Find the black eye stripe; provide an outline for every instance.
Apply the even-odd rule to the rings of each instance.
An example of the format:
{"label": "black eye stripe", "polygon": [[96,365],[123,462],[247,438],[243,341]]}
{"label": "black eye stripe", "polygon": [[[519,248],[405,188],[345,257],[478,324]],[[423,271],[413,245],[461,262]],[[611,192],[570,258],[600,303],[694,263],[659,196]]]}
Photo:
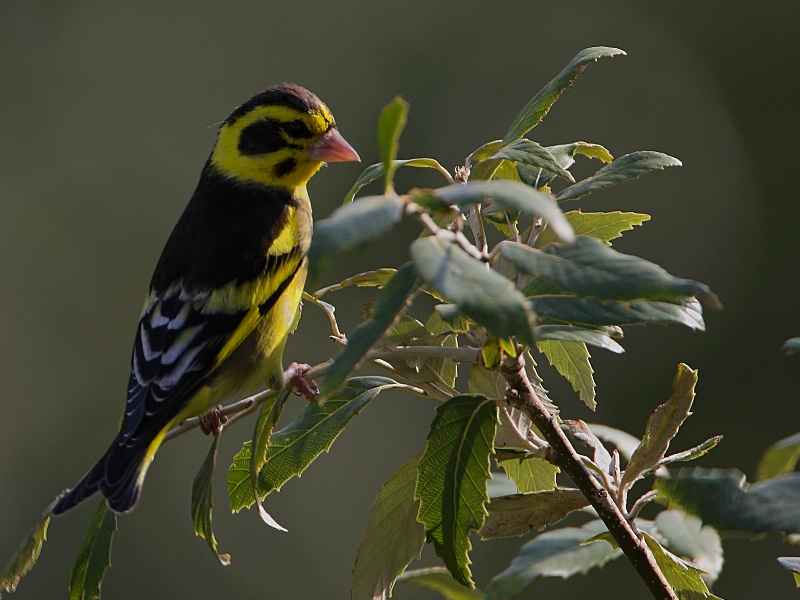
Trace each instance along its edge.
{"label": "black eye stripe", "polygon": [[286,137],[297,140],[313,138],[313,134],[305,123],[298,119],[290,122],[281,122],[269,119],[265,119],[254,123],[244,128],[240,135],[238,146],[239,151],[244,155],[249,156],[267,154],[284,148],[303,149],[301,145],[293,144],[286,140]]}
{"label": "black eye stripe", "polygon": [[240,135],[238,145],[238,149],[240,153],[247,156],[252,155],[259,155],[274,152],[287,146],[287,142],[281,134],[282,130],[280,123],[270,120],[262,120],[249,125],[243,129]]}

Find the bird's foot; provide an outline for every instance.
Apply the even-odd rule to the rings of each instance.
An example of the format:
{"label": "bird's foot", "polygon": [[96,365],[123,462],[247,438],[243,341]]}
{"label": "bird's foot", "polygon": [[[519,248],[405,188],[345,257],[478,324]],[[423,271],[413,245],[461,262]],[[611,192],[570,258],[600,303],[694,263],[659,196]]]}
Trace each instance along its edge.
{"label": "bird's foot", "polygon": [[206,414],[199,417],[199,420],[201,431],[206,435],[212,434],[215,438],[219,434],[223,427],[228,422],[228,417],[220,413],[222,406],[218,405]]}
{"label": "bird's foot", "polygon": [[285,380],[289,382],[294,386],[296,395],[305,397],[307,400],[312,401],[319,395],[320,391],[317,383],[313,380],[308,380],[303,376],[312,368],[308,364],[292,362],[284,374]]}

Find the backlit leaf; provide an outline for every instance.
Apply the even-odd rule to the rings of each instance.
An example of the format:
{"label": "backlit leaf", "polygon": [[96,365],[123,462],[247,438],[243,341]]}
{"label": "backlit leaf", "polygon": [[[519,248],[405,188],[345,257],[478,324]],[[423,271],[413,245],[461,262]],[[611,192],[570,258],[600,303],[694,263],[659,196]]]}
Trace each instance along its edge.
{"label": "backlit leaf", "polygon": [[[633,226],[640,226],[646,221],[650,220],[650,215],[641,213],[623,212],[618,211],[606,212],[585,213],[578,210],[566,212],[565,216],[572,226],[576,235],[585,235],[595,237],[610,245],[610,241],[621,236],[624,231],[633,230]],[[556,235],[547,227],[539,233],[535,244],[535,248],[542,248],[559,241]]]}
{"label": "backlit leaf", "polygon": [[230,554],[220,554],[217,548],[217,543],[213,531],[212,522],[213,500],[213,482],[218,444],[220,436],[215,436],[210,449],[193,482],[192,488],[191,505],[192,519],[196,535],[206,540],[209,547],[221,564],[226,565],[230,564]]}
{"label": "backlit leaf", "polygon": [[557,369],[559,373],[569,381],[575,391],[579,393],[580,399],[592,410],[596,409],[595,394],[595,383],[593,379],[593,370],[589,361],[590,355],[584,343],[555,340],[545,340],[537,343],[538,350],[547,356],[549,362]]}
{"label": "backlit leaf", "polygon": [[94,515],[80,547],[71,575],[69,588],[70,600],[94,600],[100,598],[101,586],[106,569],[111,566],[110,557],[113,535],[117,528],[117,520],[116,513],[109,509],[104,499]]}
{"label": "backlit leaf", "polygon": [[358,549],[351,582],[351,600],[383,600],[390,595],[396,579],[414,558],[419,558],[425,541],[424,526],[416,520],[420,503],[414,496],[417,479],[420,457],[416,457],[401,467],[382,487],[371,507],[368,521]]}
{"label": "backlit leaf", "polygon": [[3,576],[0,580],[0,592],[15,592],[20,580],[31,570],[38,560],[43,544],[46,539],[47,530],[52,514],[47,510],[36,525],[31,531],[15,554],[9,561],[4,569]]}
{"label": "backlit leaf", "polygon": [[498,463],[506,472],[508,476],[515,484],[518,493],[523,494],[552,490],[556,484],[556,476],[560,469],[547,461],[537,457],[528,457],[530,458],[505,460]]}
{"label": "backlit leaf", "polygon": [[659,152],[649,151],[638,151],[621,157],[600,169],[593,175],[561,191],[556,197],[558,201],[572,200],[591,193],[596,190],[605,188],[638,177],[647,172],[673,166],[681,166],[681,162],[675,158]]}
{"label": "backlit leaf", "polygon": [[311,247],[308,254],[309,271],[307,285],[312,288],[321,274],[339,257],[344,254],[365,246],[371,242],[382,237],[401,219],[403,212],[403,204],[396,196],[372,196],[363,198],[335,210],[329,218],[315,223]]}
{"label": "backlit leaf", "polygon": [[498,370],[488,368],[478,364],[473,364],[471,368],[468,380],[468,392],[474,394],[481,394],[491,399],[500,399],[505,396],[506,382]]}
{"label": "backlit leaf", "polygon": [[588,501],[578,489],[568,488],[556,488],[551,490],[493,498],[488,505],[488,515],[479,533],[483,539],[525,535],[534,529],[538,530],[558,522],[573,512],[589,505]]}
{"label": "backlit leaf", "polygon": [[463,314],[473,319],[498,338],[515,336],[523,343],[530,345],[534,342],[532,330],[533,315],[524,296],[515,289],[511,281],[491,270],[484,264],[471,257],[459,247],[435,237],[417,239],[411,245],[411,256],[416,270],[427,285],[437,290],[449,301],[457,305]]}
{"label": "backlit leaf", "polygon": [[532,249],[522,244],[506,241],[500,247],[500,254],[515,265],[521,273],[538,276],[577,296],[608,300],[679,300],[693,295],[713,308],[722,308],[719,300],[709,287],[696,281],[674,277],[658,265],[632,255],[623,254],[605,245],[597,239],[589,236],[580,236],[570,245],[553,245],[541,250]]}
{"label": "backlit leaf", "polygon": [[684,364],[679,364],[672,386],[672,392],[667,402],[657,407],[648,420],[645,433],[641,443],[634,452],[624,472],[621,483],[622,488],[628,487],[640,478],[643,472],[655,467],[665,455],[670,443],[685,420],[689,416],[695,394],[694,389],[697,382],[697,371],[690,368]]}
{"label": "backlit leaf", "polygon": [[648,532],[642,532],[646,543],[668,583],[681,598],[686,597],[685,592],[696,592],[700,598],[710,598],[711,594],[701,576],[704,572],[693,564],[685,561],[667,550],[654,538]]}
{"label": "backlit leaf", "polygon": [[542,120],[553,104],[564,90],[571,86],[577,76],[582,73],[587,65],[603,57],[610,57],[626,54],[620,49],[605,47],[591,47],[583,50],[552,80],[533,97],[518,114],[501,142],[502,147],[522,137]]}
{"label": "backlit leaf", "polygon": [[490,478],[489,464],[498,420],[496,404],[480,395],[465,395],[452,398],[438,407],[428,436],[426,448],[422,456],[415,496],[420,499],[421,504],[418,518],[425,526],[427,541],[433,544],[437,554],[441,557],[456,581],[471,588],[474,587],[469,566],[468,552],[471,548],[469,532],[482,526],[485,518],[488,499],[486,480]]}
{"label": "backlit leaf", "polygon": [[800,457],[800,432],[772,444],[763,454],[758,466],[756,480],[762,480],[774,478],[794,470]]}
{"label": "backlit leaf", "polygon": [[378,148],[383,164],[385,175],[385,187],[386,191],[393,189],[393,180],[396,158],[399,146],[399,138],[406,124],[409,104],[398,96],[382,109],[378,121]]}

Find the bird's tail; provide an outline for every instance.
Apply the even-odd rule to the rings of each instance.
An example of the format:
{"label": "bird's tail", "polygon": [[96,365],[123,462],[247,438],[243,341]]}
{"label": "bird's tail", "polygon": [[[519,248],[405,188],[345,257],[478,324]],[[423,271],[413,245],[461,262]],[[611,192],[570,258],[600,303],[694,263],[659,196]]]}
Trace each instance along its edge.
{"label": "bird's tail", "polygon": [[146,471],[166,432],[165,428],[152,440],[130,440],[118,435],[104,455],[76,486],[62,494],[58,499],[51,513],[57,515],[64,513],[99,491],[106,499],[109,508],[118,513],[124,513],[132,510],[138,499]]}

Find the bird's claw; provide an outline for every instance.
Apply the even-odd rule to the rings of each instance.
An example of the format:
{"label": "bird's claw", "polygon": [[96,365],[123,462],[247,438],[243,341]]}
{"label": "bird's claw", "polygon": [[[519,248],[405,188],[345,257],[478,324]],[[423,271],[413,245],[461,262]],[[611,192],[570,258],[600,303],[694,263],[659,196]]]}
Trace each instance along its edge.
{"label": "bird's claw", "polygon": [[314,380],[308,380],[303,376],[312,368],[308,364],[292,362],[286,372],[286,378],[291,384],[295,388],[294,392],[296,395],[305,397],[308,401],[314,401],[320,392],[318,385]]}
{"label": "bird's claw", "polygon": [[215,438],[219,434],[223,427],[228,422],[228,417],[221,413],[222,406],[218,405],[206,414],[199,417],[199,420],[201,431],[206,435],[212,434]]}

